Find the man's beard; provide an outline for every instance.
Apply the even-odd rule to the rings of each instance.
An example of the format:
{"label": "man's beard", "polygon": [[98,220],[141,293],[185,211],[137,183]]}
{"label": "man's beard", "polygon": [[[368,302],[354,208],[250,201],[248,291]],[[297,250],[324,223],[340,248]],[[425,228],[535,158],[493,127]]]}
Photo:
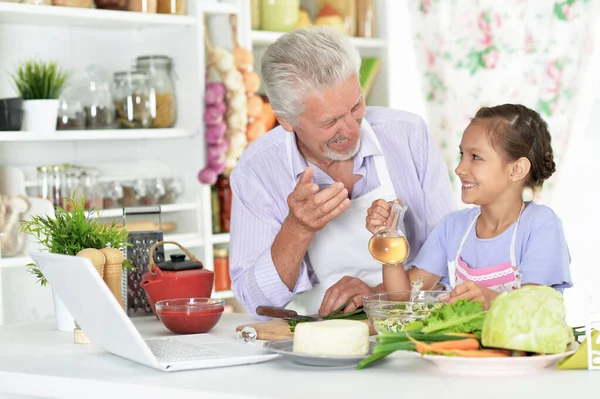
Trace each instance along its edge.
{"label": "man's beard", "polygon": [[336,140],[330,141],[325,144],[324,157],[329,160],[334,161],[345,161],[351,159],[356,155],[360,148],[360,137],[356,141],[356,145],[351,149],[343,153],[336,152],[329,148],[328,143],[331,142],[336,142]]}
{"label": "man's beard", "polygon": [[[345,153],[341,153],[333,151],[329,146],[330,143],[339,143],[344,142],[350,140],[350,139],[343,137],[334,137],[325,143],[324,157],[329,160],[334,161],[345,161],[351,159],[356,155],[360,148],[361,141],[360,136],[356,141],[356,145],[351,149]],[[360,127],[362,119],[357,121]]]}

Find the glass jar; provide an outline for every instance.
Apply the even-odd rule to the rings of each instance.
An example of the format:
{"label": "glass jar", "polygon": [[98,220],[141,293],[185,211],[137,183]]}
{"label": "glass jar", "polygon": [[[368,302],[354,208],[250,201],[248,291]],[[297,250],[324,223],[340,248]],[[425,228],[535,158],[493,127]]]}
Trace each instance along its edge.
{"label": "glass jar", "polygon": [[150,13],[156,13],[157,9],[157,0],[129,0],[128,5],[128,10],[130,11]]}
{"label": "glass jar", "polygon": [[68,7],[85,8],[91,8],[92,2],[92,0],[52,0],[52,4],[55,6],[64,6]]}
{"label": "glass jar", "polygon": [[38,166],[37,169],[37,177],[38,195],[37,193],[38,198],[45,199],[53,203],[52,194],[51,196],[52,190],[52,176],[50,172],[49,167],[45,166]]}
{"label": "glass jar", "polygon": [[51,200],[54,206],[58,207],[62,207],[64,199],[66,195],[64,188],[64,174],[65,168],[61,165],[56,165],[52,167],[52,183]]}
{"label": "glass jar", "polygon": [[261,25],[261,29],[269,31],[287,32],[295,28],[296,24],[298,23],[300,7],[300,0],[261,0],[261,16],[260,21]]}
{"label": "glass jar", "polygon": [[85,129],[86,121],[86,115],[83,107],[76,92],[73,87],[69,87],[63,92],[59,98],[59,107],[57,121],[57,130],[80,130]]}
{"label": "glass jar", "polygon": [[321,10],[323,7],[328,6],[332,7],[339,15],[342,19],[344,28],[344,34],[351,36],[354,36],[356,33],[356,25],[357,21],[356,6],[356,1],[340,0],[319,0],[317,3],[318,10]]}
{"label": "glass jar", "polygon": [[85,209],[88,210],[94,209],[95,210],[99,210],[103,209],[103,195],[100,187],[98,184],[98,170],[91,168],[82,170],[81,175],[81,179],[84,192],[85,200]]}
{"label": "glass jar", "polygon": [[150,79],[150,104],[152,116],[151,128],[168,128],[174,125],[176,118],[176,106],[174,84],[171,73],[172,67],[172,59],[166,56],[143,56],[137,58],[137,69],[147,72]]}
{"label": "glass jar", "polygon": [[186,0],[158,0],[157,9],[157,13],[182,15],[186,14]]}
{"label": "glass jar", "polygon": [[37,5],[52,5],[52,0],[21,0],[20,3],[24,4]]}
{"label": "glass jar", "polygon": [[356,5],[357,20],[356,31],[356,36],[360,37],[369,38],[375,38],[376,36],[375,22],[374,7],[373,0],[357,0]]}
{"label": "glass jar", "polygon": [[100,9],[119,10],[127,10],[128,8],[128,0],[94,0],[94,2],[96,6],[96,8]]}
{"label": "glass jar", "polygon": [[114,97],[117,119],[117,125],[121,128],[150,128],[152,115],[150,105],[150,99],[149,78],[146,72],[138,71],[115,72],[114,77],[115,86],[114,91]]}
{"label": "glass jar", "polygon": [[104,209],[116,207],[122,199],[124,195],[124,191],[123,187],[119,181],[113,181],[108,183],[103,194],[103,207]]}
{"label": "glass jar", "polygon": [[251,29],[253,30],[257,30],[261,29],[260,10],[261,0],[251,0],[251,25],[252,25]]}
{"label": "glass jar", "polygon": [[231,283],[229,271],[228,249],[225,247],[214,247],[214,287],[215,291],[223,291],[231,289]]}
{"label": "glass jar", "polygon": [[[79,202],[83,197],[83,188],[81,182],[81,171],[79,167],[75,166],[67,166],[64,172],[65,178],[63,184],[63,190],[64,194],[63,198],[68,198],[74,200],[72,201]],[[61,206],[68,211],[72,211],[72,206],[64,199],[63,200]]]}
{"label": "glass jar", "polygon": [[218,190],[219,202],[220,216],[221,232],[226,233],[230,232],[230,222],[231,210],[232,196],[229,179],[223,175],[220,175],[216,183]]}
{"label": "glass jar", "polygon": [[80,97],[85,111],[86,119],[86,129],[110,129],[115,127],[115,111],[109,83],[104,74],[100,69],[93,65],[86,67],[86,76],[82,84]]}

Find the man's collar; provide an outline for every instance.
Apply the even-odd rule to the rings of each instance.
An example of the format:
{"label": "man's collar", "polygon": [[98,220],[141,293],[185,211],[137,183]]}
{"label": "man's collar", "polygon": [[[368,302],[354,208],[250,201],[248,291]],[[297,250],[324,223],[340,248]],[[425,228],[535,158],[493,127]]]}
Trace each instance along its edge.
{"label": "man's collar", "polygon": [[[361,127],[361,141],[359,150],[354,158],[354,170],[358,169],[364,163],[364,159],[369,156],[380,155],[382,154],[377,145],[377,144],[370,135],[365,132],[364,123]],[[298,179],[308,165],[306,160],[300,152],[297,146],[296,137],[296,133],[290,133],[293,134],[292,141],[293,139],[292,148],[292,164],[294,176]]]}

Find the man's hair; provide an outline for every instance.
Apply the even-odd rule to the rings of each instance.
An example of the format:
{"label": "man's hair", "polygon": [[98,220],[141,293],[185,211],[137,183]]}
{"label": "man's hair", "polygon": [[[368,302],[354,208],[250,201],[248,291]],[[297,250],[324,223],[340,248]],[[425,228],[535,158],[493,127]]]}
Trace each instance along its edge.
{"label": "man's hair", "polygon": [[275,114],[293,125],[297,125],[297,119],[303,110],[302,105],[307,95],[343,83],[356,73],[358,77],[361,61],[359,53],[346,36],[329,28],[320,28],[314,27],[295,30],[285,34],[268,47],[261,61],[261,72],[267,95]]}

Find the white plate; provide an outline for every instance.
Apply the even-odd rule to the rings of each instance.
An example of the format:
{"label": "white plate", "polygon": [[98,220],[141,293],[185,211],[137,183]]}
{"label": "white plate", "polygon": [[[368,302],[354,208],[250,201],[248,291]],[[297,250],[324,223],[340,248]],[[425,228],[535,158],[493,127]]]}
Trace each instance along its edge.
{"label": "white plate", "polygon": [[370,349],[368,354],[364,356],[319,356],[303,354],[293,352],[293,339],[286,339],[288,340],[270,341],[263,343],[263,348],[268,351],[280,354],[285,358],[296,363],[305,365],[323,367],[352,367],[357,365],[362,360],[371,354],[372,354],[374,343],[370,341]]}
{"label": "white plate", "polygon": [[493,358],[471,358],[436,355],[424,355],[423,358],[437,366],[443,373],[452,375],[475,376],[511,376],[536,373],[541,371],[545,368],[556,365],[562,359],[575,353],[580,344],[575,342],[569,345],[568,351],[560,354],[517,357]]}

